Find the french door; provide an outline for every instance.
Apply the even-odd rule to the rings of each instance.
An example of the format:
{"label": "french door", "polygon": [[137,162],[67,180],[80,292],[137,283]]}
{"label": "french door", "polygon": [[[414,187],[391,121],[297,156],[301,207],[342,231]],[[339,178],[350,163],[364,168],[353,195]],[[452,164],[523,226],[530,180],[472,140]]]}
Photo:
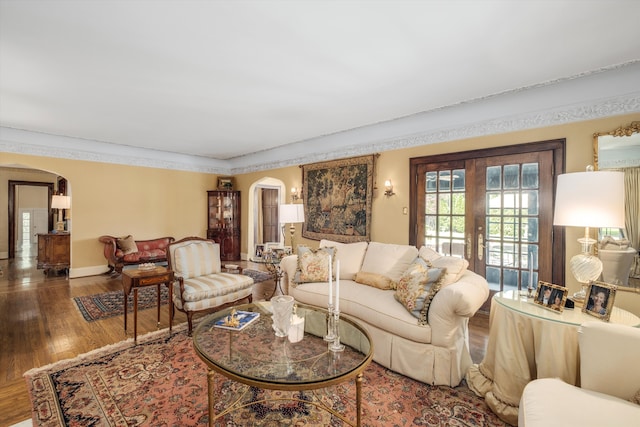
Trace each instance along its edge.
{"label": "french door", "polygon": [[412,187],[411,221],[412,225],[412,243],[418,247],[425,245],[440,253],[468,259],[470,269],[486,278],[493,292],[512,289],[526,289],[528,284],[542,280],[562,284],[564,261],[564,240],[561,232],[555,239],[552,221],[555,172],[563,169],[564,141],[551,141],[542,143],[411,159]]}

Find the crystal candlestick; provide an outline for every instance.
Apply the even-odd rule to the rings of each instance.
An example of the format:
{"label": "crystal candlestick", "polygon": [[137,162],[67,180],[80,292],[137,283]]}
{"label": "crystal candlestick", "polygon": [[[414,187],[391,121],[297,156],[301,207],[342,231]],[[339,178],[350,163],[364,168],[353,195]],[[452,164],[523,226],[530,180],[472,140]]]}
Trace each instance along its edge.
{"label": "crystal candlestick", "polygon": [[330,351],[335,352],[340,352],[344,350],[345,346],[340,343],[339,326],[339,316],[340,312],[337,310],[333,310],[333,331],[334,339],[330,343],[328,347]]}
{"label": "crystal candlestick", "polygon": [[329,342],[333,342],[335,338],[335,328],[334,323],[335,325],[334,316],[334,309],[333,304],[330,303],[328,306],[327,327],[327,333],[324,337],[324,340]]}

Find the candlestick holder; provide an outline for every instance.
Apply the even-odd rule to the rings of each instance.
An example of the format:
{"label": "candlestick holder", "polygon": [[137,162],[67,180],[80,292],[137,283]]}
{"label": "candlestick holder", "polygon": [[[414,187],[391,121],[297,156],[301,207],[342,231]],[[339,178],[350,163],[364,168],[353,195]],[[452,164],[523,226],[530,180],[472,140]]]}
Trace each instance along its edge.
{"label": "candlestick holder", "polygon": [[340,312],[337,310],[333,310],[333,323],[334,333],[333,331],[334,338],[332,342],[328,346],[330,351],[335,352],[342,352],[346,347],[340,343],[339,326],[339,316]]}
{"label": "candlestick holder", "polygon": [[329,303],[328,305],[327,328],[327,333],[324,337],[324,340],[329,342],[333,342],[335,338],[335,328],[334,323],[335,325],[334,316],[334,308],[333,304]]}

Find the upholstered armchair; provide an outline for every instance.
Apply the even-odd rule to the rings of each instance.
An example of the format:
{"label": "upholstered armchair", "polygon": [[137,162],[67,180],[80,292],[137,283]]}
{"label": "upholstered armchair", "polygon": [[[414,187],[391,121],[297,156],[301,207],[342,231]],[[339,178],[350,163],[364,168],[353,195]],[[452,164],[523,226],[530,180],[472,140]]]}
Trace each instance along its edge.
{"label": "upholstered armchair", "polygon": [[519,406],[518,427],[589,426],[627,426],[638,425],[640,418],[640,372],[638,367],[640,351],[640,329],[623,325],[594,321],[582,324],[579,336],[580,372],[581,386],[577,387],[566,383],[556,378],[543,378],[532,381],[525,387]]}
{"label": "upholstered armchair", "polygon": [[188,237],[172,243],[168,247],[168,267],[174,271],[176,282],[174,282],[173,297],[173,308],[183,312],[187,315],[189,336],[192,332],[194,312],[202,312],[213,311],[237,304],[244,300],[252,302],[253,278],[241,274],[242,270],[237,273],[223,273],[220,258],[220,245],[214,241],[195,237]]}

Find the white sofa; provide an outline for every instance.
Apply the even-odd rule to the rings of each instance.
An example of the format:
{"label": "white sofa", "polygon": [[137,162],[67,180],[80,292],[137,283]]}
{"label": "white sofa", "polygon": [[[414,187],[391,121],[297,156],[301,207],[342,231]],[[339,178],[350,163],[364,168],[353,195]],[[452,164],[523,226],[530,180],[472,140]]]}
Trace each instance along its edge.
{"label": "white sofa", "polygon": [[532,381],[525,387],[519,406],[518,426],[523,427],[598,426],[640,426],[640,388],[640,371],[638,367],[640,352],[640,329],[622,325],[594,321],[582,324],[579,337],[581,386],[577,387],[566,383],[557,378],[545,378]]}
{"label": "white sofa", "polygon": [[[488,284],[484,278],[466,269],[468,264],[460,258],[443,257],[424,247],[419,251],[414,246],[364,242],[347,244],[323,240],[319,247],[334,247],[336,251],[335,258],[340,261],[340,313],[357,321],[371,336],[374,348],[373,358],[377,363],[404,375],[429,384],[456,386],[461,382],[472,362],[469,351],[468,338],[468,321],[486,300],[489,294]],[[420,256],[433,262],[434,266],[447,266],[447,273],[441,288],[434,296],[428,312],[428,324],[420,325],[417,317],[411,314],[394,296],[395,290],[389,290],[358,283],[354,280],[357,273],[365,272],[394,281],[398,280],[407,268]],[[295,283],[294,279],[298,265],[297,254],[283,258],[280,265],[283,270],[283,291],[294,297],[298,302],[326,309],[328,302],[328,286],[327,282],[305,283]]]}

